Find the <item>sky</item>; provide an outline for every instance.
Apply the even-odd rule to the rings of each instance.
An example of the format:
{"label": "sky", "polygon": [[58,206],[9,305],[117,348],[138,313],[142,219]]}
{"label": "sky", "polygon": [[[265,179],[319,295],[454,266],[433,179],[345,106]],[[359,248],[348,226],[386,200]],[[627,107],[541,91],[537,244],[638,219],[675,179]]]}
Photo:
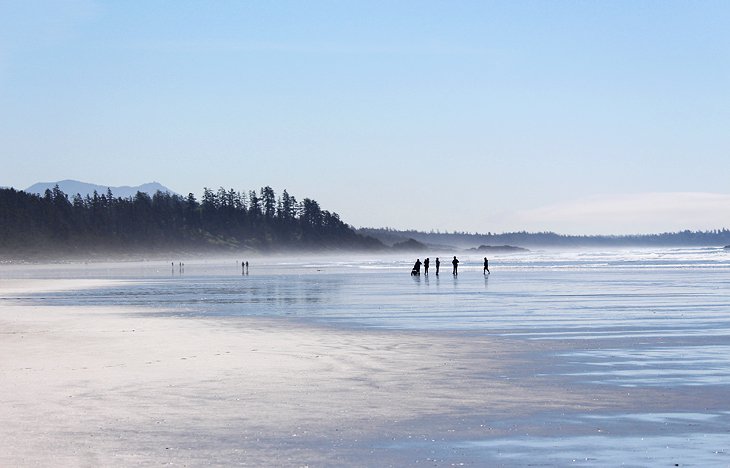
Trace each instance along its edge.
{"label": "sky", "polygon": [[0,185],[24,189],[37,182],[71,179],[113,186],[159,182],[181,194],[202,194],[203,187],[249,190],[265,186],[315,200],[353,226],[469,232],[550,231],[568,234],[621,234],[730,228],[730,1],[566,1],[345,1],[46,1],[0,0]]}

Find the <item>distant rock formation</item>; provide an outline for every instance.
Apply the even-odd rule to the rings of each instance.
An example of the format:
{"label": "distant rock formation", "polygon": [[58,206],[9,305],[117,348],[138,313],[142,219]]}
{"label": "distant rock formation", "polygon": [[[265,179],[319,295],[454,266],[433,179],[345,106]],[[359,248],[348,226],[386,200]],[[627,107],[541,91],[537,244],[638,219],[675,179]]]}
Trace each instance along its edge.
{"label": "distant rock formation", "polygon": [[500,253],[505,252],[528,252],[529,250],[525,248],[514,246],[507,245],[497,246],[480,245],[478,248],[474,248],[468,249],[469,251],[478,252]]}
{"label": "distant rock formation", "polygon": [[79,193],[83,198],[87,195],[92,196],[95,190],[99,195],[106,194],[108,189],[111,189],[113,196],[123,198],[134,197],[137,192],[147,193],[152,197],[157,191],[166,192],[173,194],[177,193],[157,182],[148,183],[137,186],[109,186],[87,183],[74,180],[64,180],[55,182],[45,182],[37,183],[25,189],[25,193],[30,193],[43,195],[47,189],[52,190],[57,185],[70,198]]}

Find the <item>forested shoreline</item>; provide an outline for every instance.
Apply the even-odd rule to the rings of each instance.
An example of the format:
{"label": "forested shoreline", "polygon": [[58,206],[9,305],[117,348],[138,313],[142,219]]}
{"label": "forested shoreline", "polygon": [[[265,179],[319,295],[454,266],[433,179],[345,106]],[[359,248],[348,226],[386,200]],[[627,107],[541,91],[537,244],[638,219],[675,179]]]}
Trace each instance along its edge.
{"label": "forested shoreline", "polygon": [[57,187],[41,195],[31,194],[13,189],[0,189],[0,257],[7,259],[23,259],[47,256],[123,255],[134,253],[163,255],[170,252],[194,252],[207,253],[239,251],[261,252],[290,250],[371,250],[385,247],[378,240],[357,233],[335,213],[322,209],[316,201],[308,198],[299,201],[285,190],[278,198],[271,186],[246,193],[221,188],[216,191],[206,188],[200,201],[191,193],[186,197],[159,191],[153,195],[142,192],[127,198],[115,197],[112,192],[83,196],[66,194]]}
{"label": "forested shoreline", "polygon": [[485,245],[497,246],[504,245],[537,248],[590,248],[613,247],[716,247],[730,244],[730,230],[726,228],[707,231],[685,231],[650,234],[622,235],[567,235],[550,232],[477,233],[459,232],[427,232],[411,230],[396,230],[388,228],[362,228],[357,231],[364,235],[375,237],[388,246],[410,239],[428,245],[438,245],[464,249]]}
{"label": "forested shoreline", "polygon": [[57,187],[40,196],[11,188],[0,188],[0,260],[33,260],[55,258],[84,258],[139,255],[161,258],[171,253],[200,254],[235,252],[266,253],[270,252],[339,250],[344,251],[411,250],[414,243],[427,248],[467,249],[482,245],[505,245],[548,248],[658,246],[717,246],[730,244],[730,229],[624,236],[569,236],[550,232],[536,233],[520,232],[496,234],[488,233],[400,231],[386,228],[377,229],[367,228],[356,230],[341,220],[338,214],[322,209],[317,201],[307,198],[299,201],[285,190],[279,197],[270,186],[257,191],[239,192],[232,189],[204,189],[201,201],[191,193],[187,197],[160,191],[152,195],[140,191],[133,197],[115,197],[111,190],[101,194],[69,196]]}

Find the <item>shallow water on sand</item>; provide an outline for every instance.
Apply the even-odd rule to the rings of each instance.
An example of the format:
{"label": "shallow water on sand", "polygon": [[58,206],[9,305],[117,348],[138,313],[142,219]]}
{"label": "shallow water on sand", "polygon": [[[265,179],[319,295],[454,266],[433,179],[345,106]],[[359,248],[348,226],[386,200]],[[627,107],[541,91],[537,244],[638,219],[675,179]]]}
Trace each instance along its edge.
{"label": "shallow water on sand", "polygon": [[438,277],[433,266],[429,275],[410,277],[410,262],[397,259],[331,259],[254,262],[244,276],[236,261],[187,263],[182,273],[178,264],[148,263],[108,265],[49,266],[27,274],[56,277],[104,277],[126,280],[115,287],[81,291],[50,293],[34,299],[52,304],[78,305],[136,305],[175,315],[290,317],[342,325],[415,330],[463,330],[543,340],[637,338],[660,335],[668,337],[730,337],[730,253],[719,249],[688,249],[662,252],[642,251],[579,253],[524,253],[492,258],[491,275],[483,275],[479,258],[462,257],[459,275],[454,277],[444,261]]}
{"label": "shallow water on sand", "polygon": [[[564,435],[560,437],[544,432],[536,434],[518,433],[502,436],[456,442],[424,438],[394,444],[389,448],[402,449],[413,445],[429,455],[420,461],[438,466],[455,459],[476,460],[474,464],[481,466],[537,466],[566,467],[614,466],[635,467],[660,466],[726,467],[730,464],[727,428],[730,423],[730,412],[708,414],[682,413],[664,414],[608,414],[597,417],[591,416],[572,415],[547,419],[545,424],[553,428],[553,432],[568,433],[577,432],[581,435]],[[496,426],[508,424],[519,428],[519,420],[497,422]],[[457,461],[451,465],[461,466]]]}
{"label": "shallow water on sand", "polygon": [[[436,276],[433,256],[429,276],[410,277],[411,258],[343,258],[253,259],[248,274],[243,274],[239,261],[189,261],[184,265],[159,262],[21,267],[1,267],[0,278],[20,277],[75,278],[110,278],[120,280],[113,287],[46,293],[23,299],[50,305],[139,305],[158,315],[207,317],[260,316],[308,321],[331,326],[441,332],[488,335],[528,343],[544,343],[550,356],[533,356],[541,365],[536,375],[569,386],[622,389],[693,389],[730,394],[730,252],[718,248],[571,252],[540,251],[490,256],[491,275],[483,275],[480,255],[462,255],[458,277],[452,275],[448,256],[443,256],[440,274]],[[467,459],[512,466],[537,464],[551,466],[632,465],[730,466],[730,402],[726,408],[702,410],[702,403],[689,398],[670,413],[602,413],[543,416],[546,426],[561,425],[561,435],[520,433],[481,440],[397,441],[387,447],[391,450],[428,450],[446,464]],[[513,427],[530,426],[529,421],[514,420]],[[587,434],[586,427],[603,427]]]}

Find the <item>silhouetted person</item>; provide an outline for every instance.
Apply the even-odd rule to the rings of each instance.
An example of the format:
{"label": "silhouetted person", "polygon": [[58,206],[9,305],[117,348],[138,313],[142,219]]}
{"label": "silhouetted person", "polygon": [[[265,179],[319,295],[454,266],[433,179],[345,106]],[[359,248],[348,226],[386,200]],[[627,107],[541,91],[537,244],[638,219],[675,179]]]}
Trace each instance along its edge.
{"label": "silhouetted person", "polygon": [[246,274],[245,273],[245,263],[242,259],[241,263],[242,271],[242,275]]}
{"label": "silhouetted person", "polygon": [[458,267],[459,261],[456,256],[454,256],[452,261],[453,269],[453,275],[456,276],[458,275]]}
{"label": "silhouetted person", "polygon": [[420,275],[420,271],[421,263],[420,259],[417,259],[412,269],[411,274],[413,276],[418,276]]}
{"label": "silhouetted person", "polygon": [[488,266],[488,261],[487,257],[484,257],[484,269],[483,273],[485,274],[489,274],[490,272]]}
{"label": "silhouetted person", "polygon": [[438,276],[439,275],[440,261],[438,257],[436,259],[436,276]]}
{"label": "silhouetted person", "polygon": [[424,275],[426,275],[428,274],[429,264],[430,261],[429,258],[426,258],[423,263],[424,269]]}
{"label": "silhouetted person", "polygon": [[249,262],[247,261],[245,263],[246,273],[248,276],[249,270]]}

